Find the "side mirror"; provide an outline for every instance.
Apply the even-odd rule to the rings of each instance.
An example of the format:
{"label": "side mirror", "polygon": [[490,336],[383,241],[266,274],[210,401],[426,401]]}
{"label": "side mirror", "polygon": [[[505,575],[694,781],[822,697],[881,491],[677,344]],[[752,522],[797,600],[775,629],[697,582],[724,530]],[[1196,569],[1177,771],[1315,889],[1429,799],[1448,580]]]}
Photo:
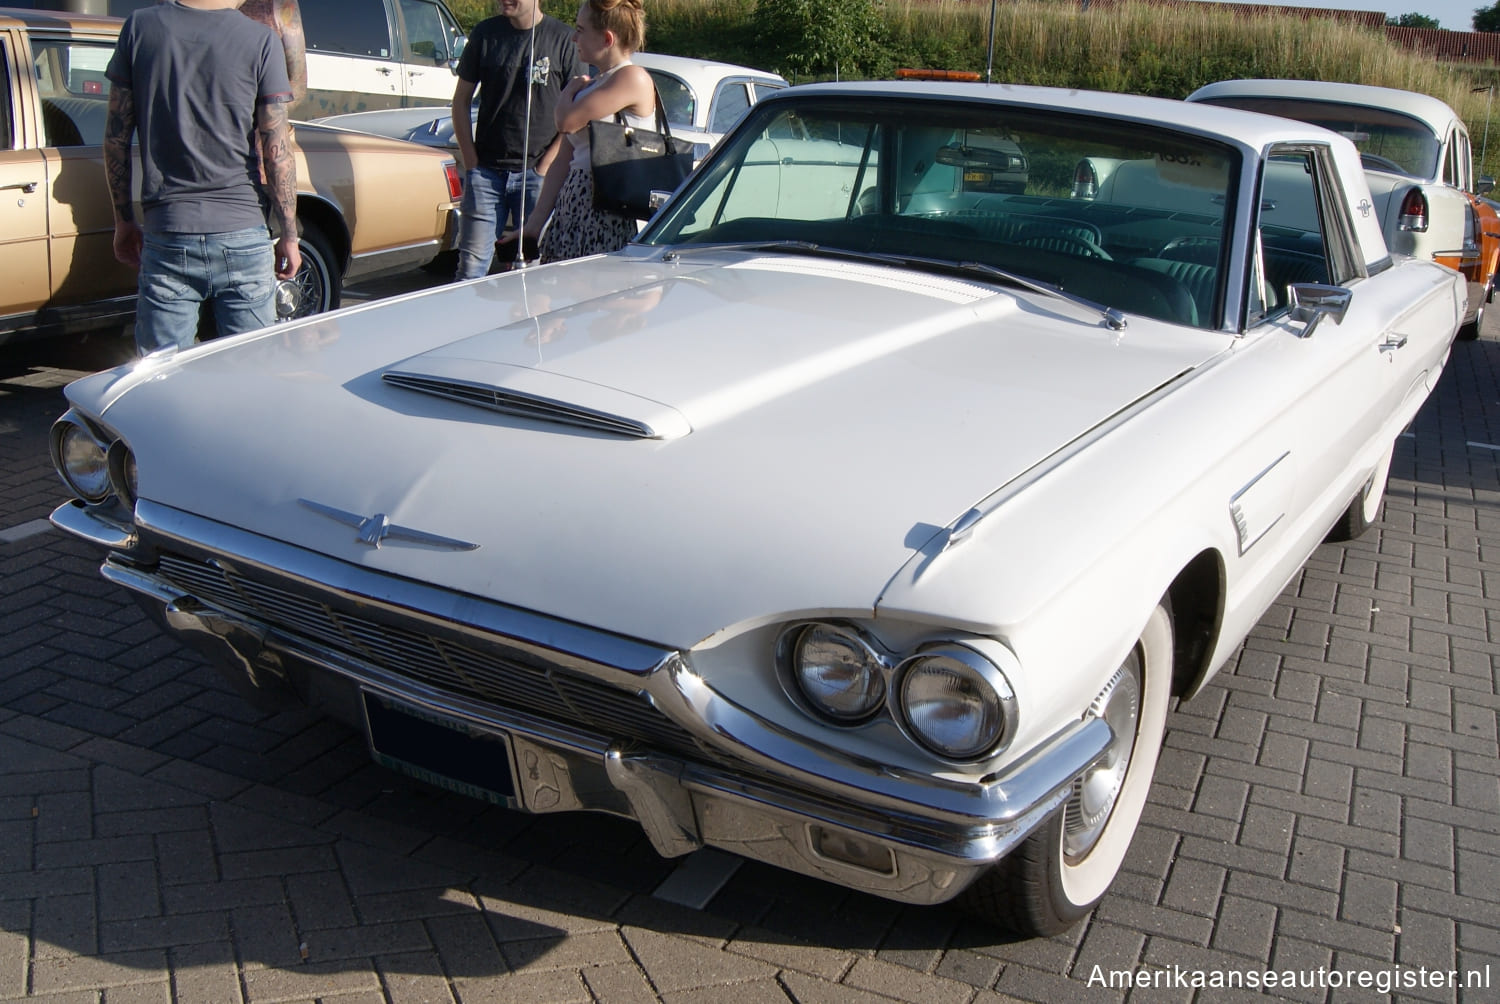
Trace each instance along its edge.
{"label": "side mirror", "polygon": [[1495,180],[1492,176],[1482,175],[1477,178],[1475,195],[1486,195],[1495,189]]}
{"label": "side mirror", "polygon": [[1342,322],[1352,298],[1351,292],[1343,287],[1320,284],[1306,283],[1290,285],[1289,289],[1291,305],[1290,316],[1292,320],[1308,323],[1300,337],[1309,338],[1323,318],[1330,318],[1335,325]]}
{"label": "side mirror", "polygon": [[468,40],[466,35],[459,34],[455,36],[452,43],[452,54],[448,62],[450,69],[456,74],[458,69],[460,58],[466,46]]}

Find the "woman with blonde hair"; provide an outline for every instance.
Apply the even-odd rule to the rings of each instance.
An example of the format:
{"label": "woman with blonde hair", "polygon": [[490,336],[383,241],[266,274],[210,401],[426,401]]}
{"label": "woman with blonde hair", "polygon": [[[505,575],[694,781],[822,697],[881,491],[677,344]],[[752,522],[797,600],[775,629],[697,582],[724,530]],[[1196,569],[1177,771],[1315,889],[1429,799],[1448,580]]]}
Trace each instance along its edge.
{"label": "woman with blonde hair", "polygon": [[632,127],[655,129],[656,93],[650,73],[631,62],[631,57],[644,43],[645,17],[641,0],[584,0],[578,11],[574,39],[581,62],[595,67],[595,77],[576,77],[564,87],[555,110],[556,125],[568,142],[549,168],[533,214],[527,218],[525,237],[535,241],[550,213],[553,218],[539,249],[543,263],[621,249],[638,232],[635,219],[594,208],[588,125],[593,120],[612,121],[619,112]]}

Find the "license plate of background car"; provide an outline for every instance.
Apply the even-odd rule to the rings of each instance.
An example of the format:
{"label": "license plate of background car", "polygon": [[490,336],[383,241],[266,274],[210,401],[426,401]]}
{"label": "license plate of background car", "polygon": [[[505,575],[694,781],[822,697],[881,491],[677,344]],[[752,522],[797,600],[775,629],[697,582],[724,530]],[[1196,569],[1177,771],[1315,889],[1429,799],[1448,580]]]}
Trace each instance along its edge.
{"label": "license plate of background car", "polygon": [[517,807],[514,783],[510,770],[509,744],[504,736],[366,691],[362,691],[368,744],[374,761],[385,767],[443,789],[511,808]]}

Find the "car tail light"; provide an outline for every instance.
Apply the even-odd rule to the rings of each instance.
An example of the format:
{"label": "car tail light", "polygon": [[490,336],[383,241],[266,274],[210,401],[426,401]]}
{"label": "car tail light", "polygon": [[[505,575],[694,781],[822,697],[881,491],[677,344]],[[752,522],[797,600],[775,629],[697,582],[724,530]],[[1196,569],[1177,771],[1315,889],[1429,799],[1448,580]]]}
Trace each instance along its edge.
{"label": "car tail light", "polygon": [[1085,160],[1078,163],[1073,181],[1072,198],[1079,199],[1093,199],[1097,193],[1098,177],[1091,163]]}
{"label": "car tail light", "polygon": [[456,164],[449,160],[444,167],[450,198],[456,201],[461,199],[463,194],[463,180]]}
{"label": "car tail light", "polygon": [[1417,188],[1410,188],[1402,199],[1398,224],[1400,229],[1404,231],[1426,232],[1428,228],[1428,204],[1424,194]]}

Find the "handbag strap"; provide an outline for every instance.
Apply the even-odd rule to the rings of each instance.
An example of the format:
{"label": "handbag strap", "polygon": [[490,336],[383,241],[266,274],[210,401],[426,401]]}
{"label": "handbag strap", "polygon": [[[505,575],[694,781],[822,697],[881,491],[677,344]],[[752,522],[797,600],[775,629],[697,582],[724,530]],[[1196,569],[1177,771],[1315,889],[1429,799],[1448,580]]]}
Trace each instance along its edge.
{"label": "handbag strap", "polygon": [[[656,131],[669,139],[671,138],[670,126],[665,116],[663,102],[653,80],[653,94],[655,105],[655,117]],[[627,128],[631,128],[625,119],[623,109],[615,113],[614,120],[617,124]]]}

